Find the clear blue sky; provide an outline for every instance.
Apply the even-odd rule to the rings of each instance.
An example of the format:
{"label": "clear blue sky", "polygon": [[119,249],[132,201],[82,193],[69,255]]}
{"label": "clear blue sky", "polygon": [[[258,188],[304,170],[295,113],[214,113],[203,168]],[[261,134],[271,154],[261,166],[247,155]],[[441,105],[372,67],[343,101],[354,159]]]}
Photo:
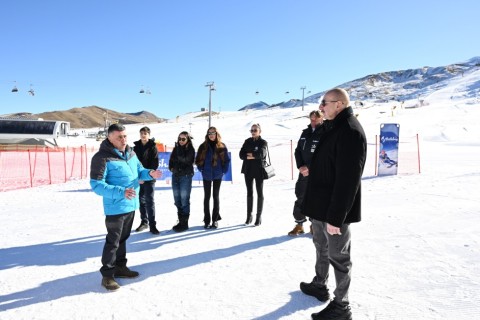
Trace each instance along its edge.
{"label": "clear blue sky", "polygon": [[[480,0],[398,1],[373,0],[341,2],[313,0],[153,0],[148,1],[100,0],[65,1],[61,0],[16,0],[0,2],[0,114],[25,111],[35,113],[95,105],[122,112],[150,111],[161,117],[170,118],[208,106],[208,90],[204,84],[215,80],[216,90],[212,94],[212,110],[237,110],[245,105],[262,100],[270,104],[303,96],[300,87],[305,86],[313,94],[370,74],[428,66],[441,66],[464,61],[480,54],[479,29]],[[31,83],[36,94],[32,97],[27,93]],[[150,95],[138,93],[142,87],[151,91]],[[11,92],[15,80],[19,91],[15,94]]]}

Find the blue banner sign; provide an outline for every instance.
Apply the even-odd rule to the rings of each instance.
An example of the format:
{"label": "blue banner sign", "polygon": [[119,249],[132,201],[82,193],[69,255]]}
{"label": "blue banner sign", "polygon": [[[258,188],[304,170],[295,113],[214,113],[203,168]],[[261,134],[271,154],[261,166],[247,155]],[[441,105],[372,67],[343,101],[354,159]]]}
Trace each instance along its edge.
{"label": "blue banner sign", "polygon": [[399,132],[400,124],[381,124],[380,129],[380,146],[378,166],[378,175],[396,175],[398,168],[399,137]]}
{"label": "blue banner sign", "polygon": [[[156,180],[164,181],[172,180],[172,174],[168,166],[171,153],[172,152],[158,152],[159,161],[159,165],[158,170],[162,171],[162,177]],[[223,176],[222,181],[232,181],[232,169],[230,161],[228,170]],[[203,181],[202,174],[194,164],[194,175],[192,179],[195,181]],[[228,152],[230,159],[232,153]]]}

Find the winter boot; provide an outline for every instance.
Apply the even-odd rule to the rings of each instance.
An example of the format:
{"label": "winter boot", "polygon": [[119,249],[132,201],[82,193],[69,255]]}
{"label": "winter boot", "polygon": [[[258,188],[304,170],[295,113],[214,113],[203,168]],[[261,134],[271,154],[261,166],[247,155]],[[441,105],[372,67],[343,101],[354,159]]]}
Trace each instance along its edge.
{"label": "winter boot", "polygon": [[179,217],[179,221],[177,225],[173,227],[173,230],[176,232],[182,232],[188,230],[189,227],[188,224],[189,215],[184,215]]}
{"label": "winter boot", "polygon": [[311,283],[303,282],[300,283],[300,288],[303,293],[314,297],[318,299],[319,301],[324,302],[328,301],[330,298],[329,292],[327,287],[325,286],[319,285],[315,283],[312,281]]}
{"label": "winter boot", "polygon": [[263,209],[263,205],[264,199],[262,198],[258,198],[257,201],[257,213],[255,222],[255,226],[260,226],[262,221],[261,217]]}
{"label": "winter boot", "polygon": [[204,213],[204,217],[203,221],[204,223],[204,228],[207,229],[208,229],[211,221],[210,213]]}
{"label": "winter boot", "polygon": [[252,222],[252,218],[253,202],[253,197],[247,197],[247,218],[245,224],[247,225],[251,223]]}
{"label": "winter boot", "polygon": [[156,235],[160,234],[159,230],[156,228],[156,224],[155,222],[152,224],[150,224],[150,231],[151,233]]}
{"label": "winter boot", "polygon": [[290,236],[297,236],[301,234],[304,234],[305,233],[302,225],[298,225],[298,223],[294,228],[294,229],[287,234]]}
{"label": "winter boot", "polygon": [[140,232],[147,229],[148,228],[148,224],[147,224],[143,222],[142,222],[138,228],[137,227],[135,231],[138,232]]}
{"label": "winter boot", "polygon": [[117,278],[135,278],[139,276],[139,274],[137,271],[133,271],[131,270],[126,266],[116,266],[115,269],[114,277]]}
{"label": "winter boot", "polygon": [[172,228],[174,231],[176,227],[180,225],[180,221],[181,215],[180,213],[177,213],[177,224],[172,227]]}
{"label": "winter boot", "polygon": [[115,291],[119,289],[120,287],[120,285],[115,281],[113,277],[104,276],[102,279],[101,285],[110,291]]}
{"label": "winter boot", "polygon": [[343,305],[335,301],[331,301],[323,310],[317,313],[313,313],[311,316],[313,320],[327,320],[331,319],[340,320],[352,320],[352,314],[349,305]]}

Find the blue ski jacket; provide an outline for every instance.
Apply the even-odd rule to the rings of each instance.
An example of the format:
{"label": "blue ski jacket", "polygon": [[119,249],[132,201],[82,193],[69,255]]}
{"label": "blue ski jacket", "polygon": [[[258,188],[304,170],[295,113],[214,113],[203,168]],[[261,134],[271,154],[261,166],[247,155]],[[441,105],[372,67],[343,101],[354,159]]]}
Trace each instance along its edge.
{"label": "blue ski jacket", "polygon": [[[127,145],[123,156],[106,138],[101,144],[99,151],[93,157],[91,162],[90,183],[92,190],[97,194],[103,197],[104,215],[113,215],[122,214],[134,211],[139,208],[139,180],[147,181],[152,180],[150,173],[151,169],[145,169],[137,157],[134,151]],[[128,188],[134,188],[136,192],[137,196],[131,199],[125,198],[125,190]]]}

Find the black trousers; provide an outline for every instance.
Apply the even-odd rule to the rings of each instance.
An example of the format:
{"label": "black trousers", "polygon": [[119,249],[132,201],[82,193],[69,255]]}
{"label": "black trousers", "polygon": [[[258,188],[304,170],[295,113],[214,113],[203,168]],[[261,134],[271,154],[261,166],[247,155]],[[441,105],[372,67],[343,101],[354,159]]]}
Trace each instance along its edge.
{"label": "black trousers", "polygon": [[[220,179],[216,179],[212,181],[208,180],[203,180],[204,194],[204,222],[207,224],[211,222],[215,222],[222,219],[219,213],[220,208],[219,199],[219,193],[222,180]],[[212,214],[210,219],[210,199],[212,195],[212,183],[213,185],[213,209]]]}
{"label": "black trousers", "polygon": [[149,224],[151,226],[156,226],[155,215],[155,203],[154,199],[155,187],[155,181],[144,181],[144,183],[140,185],[140,190],[139,197],[140,207],[139,209],[141,218],[141,222],[145,224]]}
{"label": "black trousers", "polygon": [[263,195],[263,186],[264,178],[252,177],[245,175],[244,177],[247,190],[247,197],[253,197],[253,182],[255,179],[255,184],[258,200],[263,200],[264,196]]}
{"label": "black trousers", "polygon": [[295,185],[295,194],[297,199],[296,200],[294,204],[293,213],[294,218],[296,223],[299,224],[306,222],[306,218],[302,213],[302,206],[307,186],[308,180],[308,176],[306,177],[299,173],[299,175],[297,181]]}
{"label": "black trousers", "polygon": [[116,215],[107,215],[105,219],[105,223],[107,230],[106,239],[102,255],[102,266],[100,271],[103,276],[109,276],[113,277],[116,266],[126,266],[127,262],[126,253],[126,240],[129,238],[134,218],[135,210],[129,213]]}

